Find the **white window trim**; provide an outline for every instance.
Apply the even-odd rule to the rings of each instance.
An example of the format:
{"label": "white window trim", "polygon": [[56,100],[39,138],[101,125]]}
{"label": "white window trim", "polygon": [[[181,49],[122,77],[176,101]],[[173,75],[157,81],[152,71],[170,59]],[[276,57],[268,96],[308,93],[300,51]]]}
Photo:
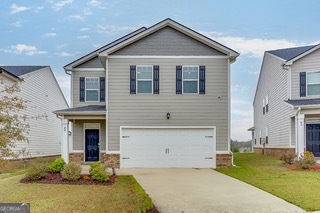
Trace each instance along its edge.
{"label": "white window trim", "polygon": [[[137,65],[136,68],[136,94],[153,94],[153,80],[154,76],[153,75],[153,65]],[[151,67],[151,79],[138,79],[138,67]],[[138,81],[151,81],[151,89],[150,93],[139,93],[138,88]]]}
{"label": "white window trim", "polygon": [[320,95],[320,92],[319,94],[311,95],[308,94],[308,85],[320,85],[320,78],[319,81],[316,83],[308,83],[308,74],[311,73],[320,73],[320,71],[308,71],[310,72],[306,72],[306,96],[315,96]]}
{"label": "white window trim", "polygon": [[[99,102],[100,100],[100,81],[99,77],[85,77],[85,102]],[[87,98],[87,90],[95,91],[98,90],[98,97],[96,101],[88,101]],[[97,79],[98,81],[98,89],[87,89],[87,79]]]}
{"label": "white window trim", "polygon": [[[182,66],[182,94],[199,94],[199,73],[200,67],[197,65],[185,65],[187,66]],[[187,79],[185,80],[184,77],[183,71],[184,67],[197,67],[198,71],[197,80],[195,79]],[[184,81],[192,81],[193,82],[197,81],[197,92],[195,93],[185,93],[184,90]]]}

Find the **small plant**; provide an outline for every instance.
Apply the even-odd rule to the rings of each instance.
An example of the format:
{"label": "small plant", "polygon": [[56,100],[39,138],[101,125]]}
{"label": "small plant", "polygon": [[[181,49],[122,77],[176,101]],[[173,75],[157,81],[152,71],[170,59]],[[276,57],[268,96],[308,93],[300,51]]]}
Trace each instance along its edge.
{"label": "small plant", "polygon": [[36,180],[41,178],[45,176],[46,172],[48,171],[49,165],[49,161],[45,159],[41,158],[37,158],[30,164],[28,169],[27,170],[25,177],[29,180]]}
{"label": "small plant", "polygon": [[308,169],[310,166],[315,165],[316,161],[312,152],[307,151],[305,152],[301,155],[301,159],[300,157],[299,160],[296,161],[296,164],[300,167],[304,169]]}
{"label": "small plant", "polygon": [[290,153],[286,153],[280,156],[280,160],[287,164],[291,164],[294,163],[294,160],[296,156],[295,155],[295,154]]}
{"label": "small plant", "polygon": [[61,172],[63,168],[65,163],[63,158],[59,157],[60,158],[56,158],[54,162],[52,162],[49,168],[51,172],[55,173],[60,172]]}
{"label": "small plant", "polygon": [[80,165],[76,164],[78,163],[72,162],[67,163],[69,164],[64,165],[64,167],[62,171],[61,172],[62,176],[64,179],[74,181],[79,179],[80,178],[81,170],[82,170],[80,166]]}
{"label": "small plant", "polygon": [[106,170],[107,169],[107,165],[103,164],[99,161],[98,162],[94,162],[90,164],[90,168],[89,172],[91,176],[93,179],[98,181],[103,182],[107,181],[109,179],[109,175]]}

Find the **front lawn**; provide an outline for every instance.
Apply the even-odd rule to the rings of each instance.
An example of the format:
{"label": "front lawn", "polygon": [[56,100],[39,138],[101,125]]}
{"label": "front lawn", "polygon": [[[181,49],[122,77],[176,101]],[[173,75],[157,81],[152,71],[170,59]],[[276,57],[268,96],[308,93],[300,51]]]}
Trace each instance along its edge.
{"label": "front lawn", "polygon": [[234,164],[238,166],[237,168],[220,169],[216,169],[217,171],[250,184],[279,197],[308,211],[313,211],[320,210],[320,204],[319,200],[320,194],[320,171],[291,170],[284,166],[283,162],[273,156],[260,155],[252,153],[234,153]]}
{"label": "front lawn", "polygon": [[153,206],[152,201],[132,176],[118,176],[115,183],[111,186],[87,185],[46,184],[31,183],[25,184],[19,182],[24,176],[24,170],[19,169],[14,172],[0,174],[0,203],[30,203],[31,208],[31,212],[113,212],[144,212]]}

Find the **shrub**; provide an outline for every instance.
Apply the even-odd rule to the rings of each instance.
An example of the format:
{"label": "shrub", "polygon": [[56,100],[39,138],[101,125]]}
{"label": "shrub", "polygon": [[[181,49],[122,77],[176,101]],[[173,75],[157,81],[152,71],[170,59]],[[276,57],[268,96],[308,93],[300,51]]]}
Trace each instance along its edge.
{"label": "shrub", "polygon": [[61,172],[63,178],[67,180],[71,180],[74,181],[79,179],[80,178],[81,170],[82,170],[80,166],[80,165],[76,164],[78,163],[72,162],[67,163],[69,164],[64,165],[64,167],[62,171]]}
{"label": "shrub", "polygon": [[94,162],[90,164],[90,168],[89,172],[91,176],[93,179],[98,181],[103,182],[107,181],[109,179],[109,175],[106,170],[107,169],[107,165],[103,164],[99,161],[98,162]]}
{"label": "shrub", "polygon": [[296,164],[300,167],[304,169],[308,169],[308,168],[316,163],[316,161],[312,152],[311,152],[308,151],[304,152],[302,156],[296,161]]}
{"label": "shrub", "polygon": [[284,163],[288,163],[290,164],[294,163],[294,160],[296,156],[294,155],[296,154],[286,153],[280,156],[280,160],[284,162]]}
{"label": "shrub", "polygon": [[49,169],[49,161],[45,159],[41,158],[36,158],[29,166],[29,167],[26,172],[25,177],[29,180],[36,180],[41,178],[45,176],[46,173]]}
{"label": "shrub", "polygon": [[65,163],[63,158],[59,157],[60,158],[56,158],[54,162],[52,162],[49,168],[51,172],[55,173],[57,172],[61,172],[63,168]]}

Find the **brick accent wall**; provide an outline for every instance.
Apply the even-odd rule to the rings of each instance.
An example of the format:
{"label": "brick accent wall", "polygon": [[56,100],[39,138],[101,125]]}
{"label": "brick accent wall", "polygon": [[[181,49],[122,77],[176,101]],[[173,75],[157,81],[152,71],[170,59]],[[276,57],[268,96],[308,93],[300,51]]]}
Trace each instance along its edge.
{"label": "brick accent wall", "polygon": [[216,157],[216,167],[219,168],[228,168],[232,167],[232,154],[217,154]]}
{"label": "brick accent wall", "polygon": [[70,153],[69,155],[69,159],[70,163],[72,161],[77,163],[81,165],[82,164],[84,164],[84,154],[82,153]]}
{"label": "brick accent wall", "polygon": [[271,155],[273,156],[280,157],[284,154],[290,154],[294,155],[295,153],[295,148],[260,148],[254,147],[253,152],[257,154]]}
{"label": "brick accent wall", "polygon": [[118,154],[108,154],[105,153],[101,154],[101,161],[106,164],[107,164],[109,168],[113,167],[114,168],[120,168],[120,155]]}

